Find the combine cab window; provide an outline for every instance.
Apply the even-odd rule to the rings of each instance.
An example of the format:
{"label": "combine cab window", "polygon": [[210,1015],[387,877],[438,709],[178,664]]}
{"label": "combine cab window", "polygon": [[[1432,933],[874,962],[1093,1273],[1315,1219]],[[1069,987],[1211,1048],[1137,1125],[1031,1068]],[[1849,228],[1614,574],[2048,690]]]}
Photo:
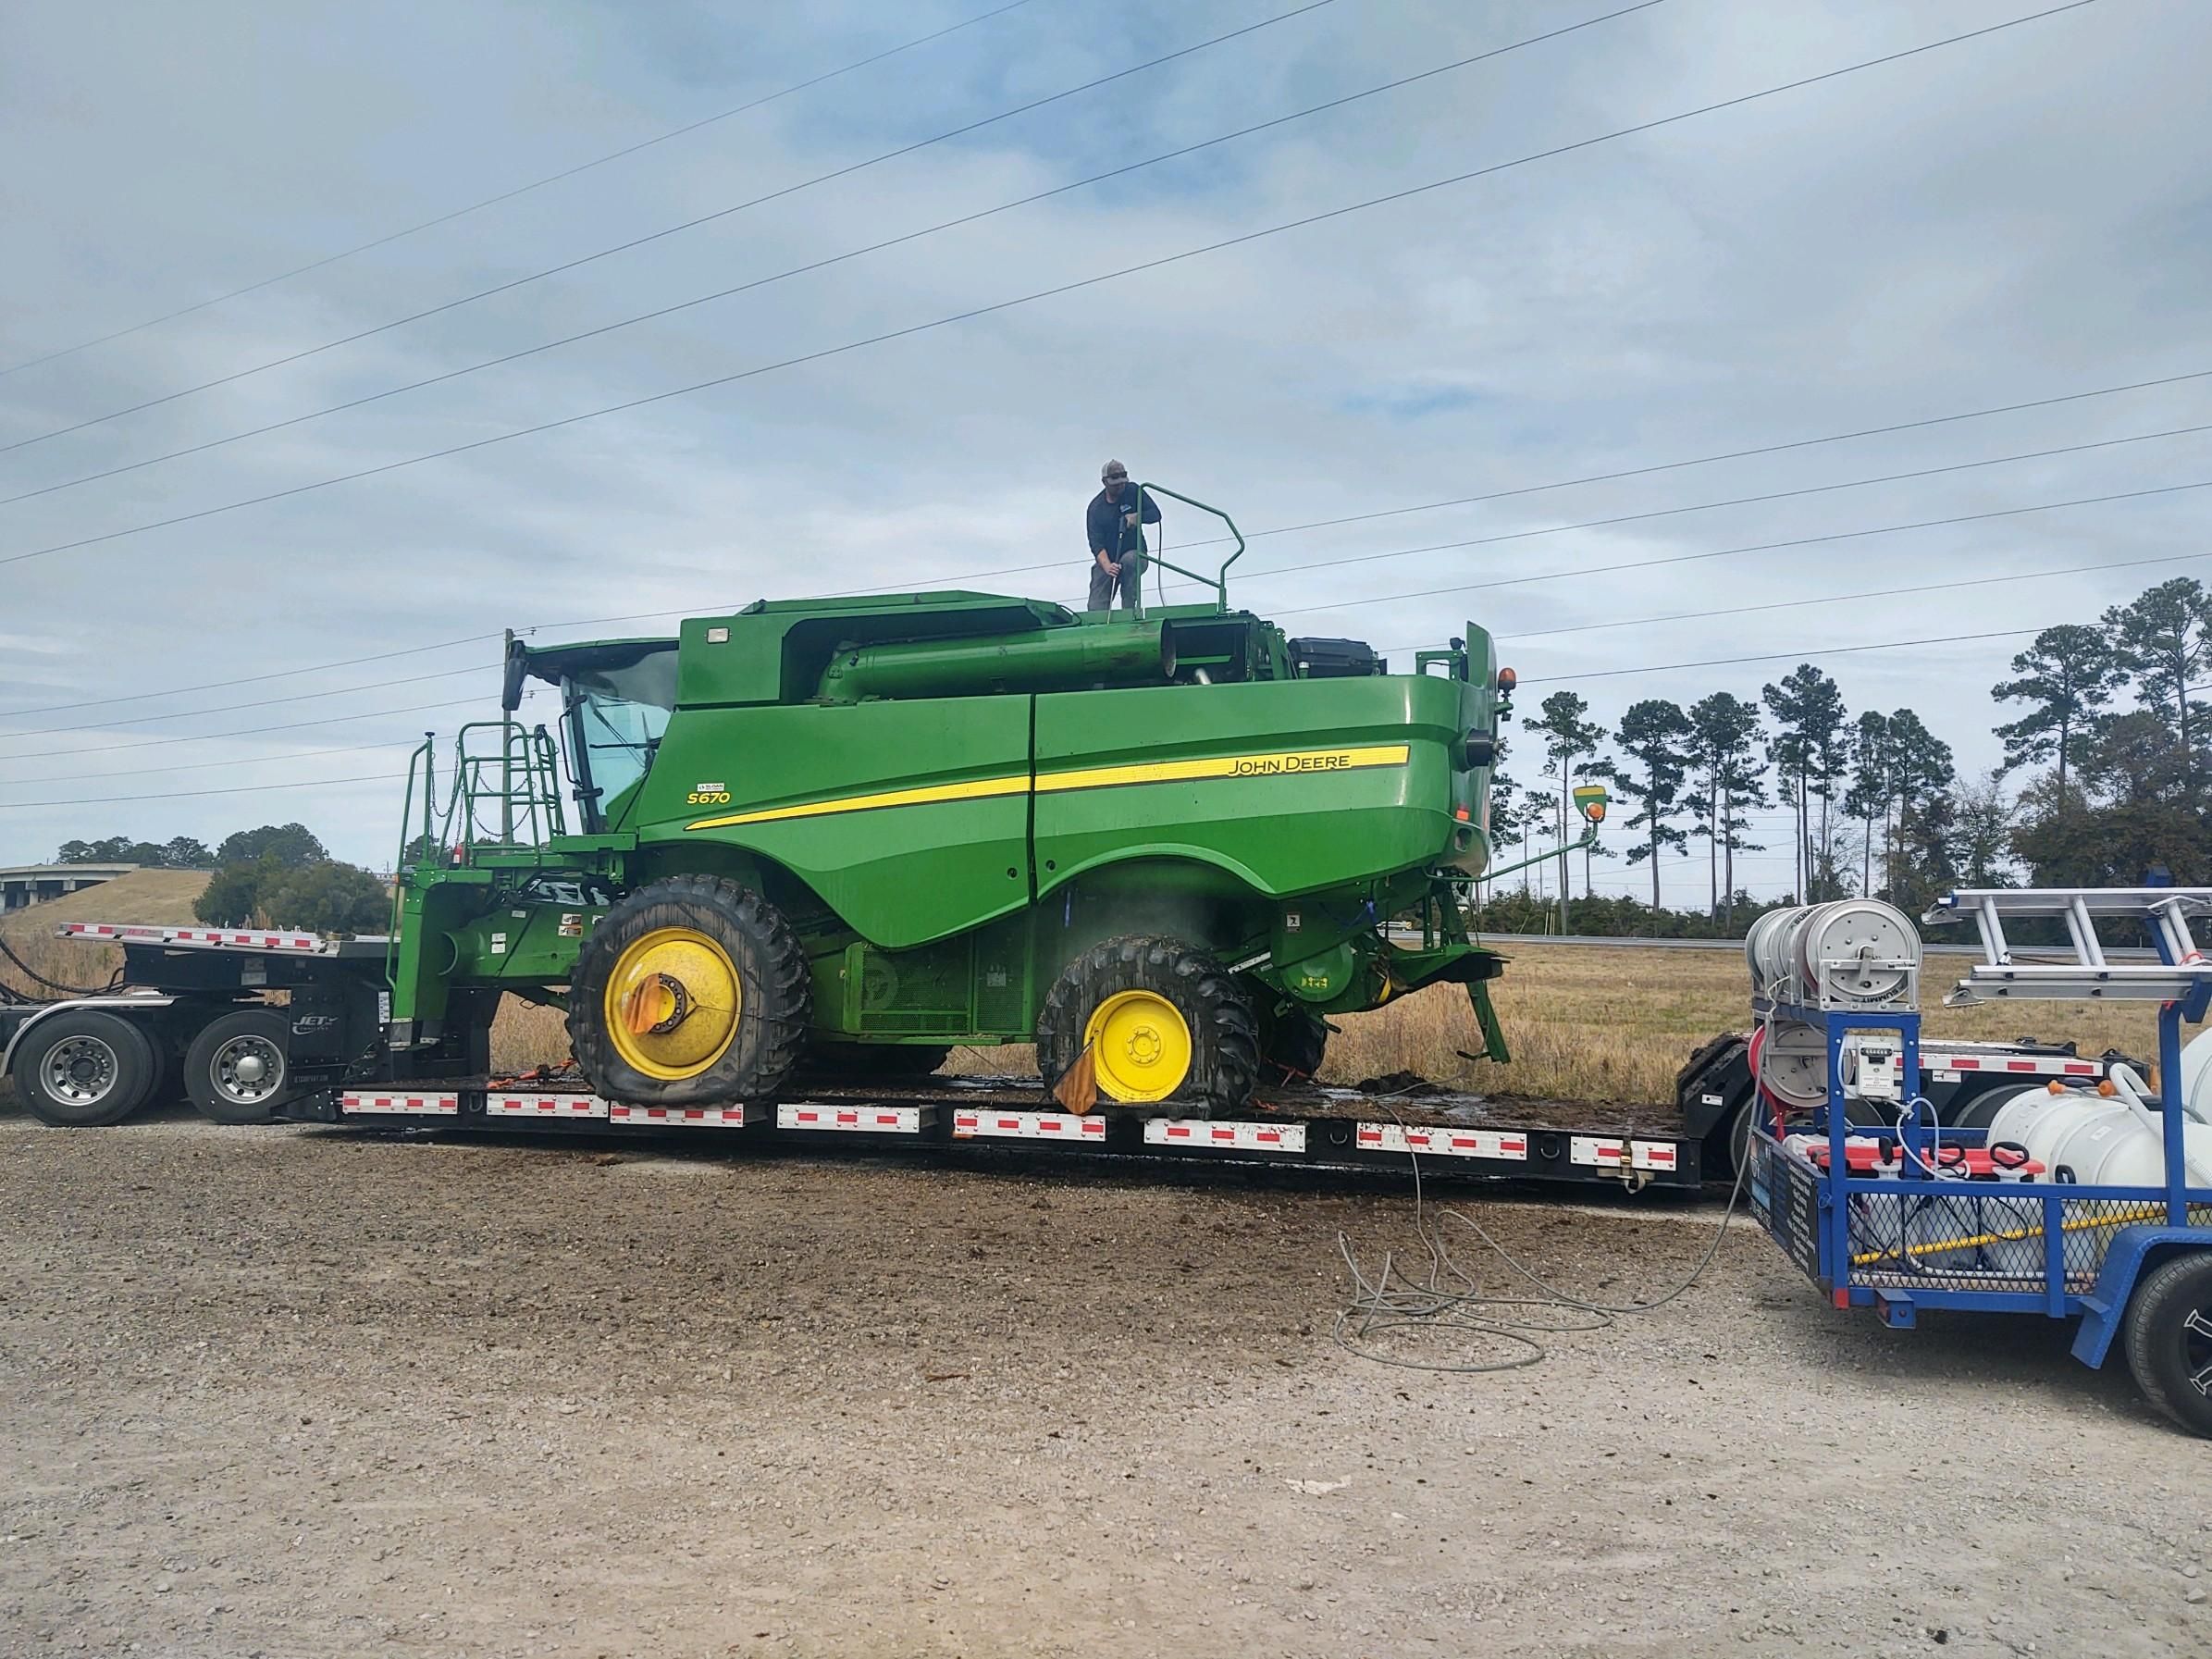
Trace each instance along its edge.
{"label": "combine cab window", "polygon": [[653,652],[631,664],[570,672],[562,677],[572,769],[588,830],[599,830],[618,820],[632,792],[647,773],[675,701],[675,652],[673,648]]}

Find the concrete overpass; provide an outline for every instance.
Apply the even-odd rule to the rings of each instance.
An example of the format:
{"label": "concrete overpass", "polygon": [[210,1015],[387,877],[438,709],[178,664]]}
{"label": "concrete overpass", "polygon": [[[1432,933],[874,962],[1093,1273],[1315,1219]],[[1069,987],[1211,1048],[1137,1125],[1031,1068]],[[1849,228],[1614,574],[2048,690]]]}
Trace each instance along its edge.
{"label": "concrete overpass", "polygon": [[0,868],[0,911],[10,911],[66,896],[134,872],[141,866],[128,863],[83,863]]}

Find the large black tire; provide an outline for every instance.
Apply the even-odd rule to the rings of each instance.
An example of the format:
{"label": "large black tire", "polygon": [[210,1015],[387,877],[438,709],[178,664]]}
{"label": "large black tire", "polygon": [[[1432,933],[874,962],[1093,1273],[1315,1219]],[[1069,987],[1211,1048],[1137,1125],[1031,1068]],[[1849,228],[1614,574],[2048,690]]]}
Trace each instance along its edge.
{"label": "large black tire", "polygon": [[1049,991],[1037,1027],[1037,1059],[1046,1087],[1054,1086],[1084,1052],[1087,1024],[1103,1003],[1125,992],[1149,992],[1171,1005],[1187,1027],[1191,1056],[1184,1075],[1158,1100],[1119,1097],[1107,1087],[1108,1067],[1098,1065],[1100,1098],[1114,1103],[1188,1111],[1194,1108],[1212,1113],[1232,1113],[1246,1108],[1259,1074],[1257,1023],[1249,1004],[1232,978],[1208,954],[1174,938],[1136,935],[1102,942],[1068,965]]}
{"label": "large black tire", "polygon": [[1329,1031],[1324,1021],[1303,1007],[1294,1006],[1262,1015],[1259,1021],[1260,1073],[1263,1083],[1273,1086],[1310,1081],[1316,1076],[1324,1061]]}
{"label": "large black tire", "polygon": [[2123,1333],[2129,1367],[2148,1401],[2178,1425],[2194,1434],[2212,1439],[2212,1250],[2196,1250],[2165,1260],[2136,1285],[2125,1317]]}
{"label": "large black tire", "polygon": [[[681,875],[660,880],[624,897],[606,913],[580,952],[571,987],[567,1028],[575,1059],[598,1093],[610,1099],[638,1104],[710,1105],[769,1098],[786,1082],[805,1051],[810,1021],[811,989],[805,952],[783,914],[761,896],[731,880],[705,875]],[[674,1075],[657,1076],[626,1059],[623,1048],[637,1043],[613,1030],[609,982],[632,948],[653,935],[704,941],[725,959],[740,991],[727,1042]],[[671,992],[676,1009],[653,1033],[673,1032],[691,1017],[717,1018],[715,1009]]]}
{"label": "large black tire", "polygon": [[289,1018],[278,1009],[253,1007],[224,1014],[204,1026],[187,1047],[182,1069],[186,1095],[200,1114],[219,1124],[237,1125],[266,1122],[293,1095],[288,1059]]}
{"label": "large black tire", "polygon": [[816,1041],[808,1050],[803,1068],[808,1074],[824,1077],[883,1080],[919,1080],[936,1072],[950,1056],[950,1046],[833,1041]]}
{"label": "large black tire", "polygon": [[160,1070],[152,1042],[137,1025],[110,1012],[75,1008],[42,1018],[20,1042],[10,1071],[28,1109],[41,1121],[54,1127],[96,1127],[117,1124],[145,1102],[156,1083]]}

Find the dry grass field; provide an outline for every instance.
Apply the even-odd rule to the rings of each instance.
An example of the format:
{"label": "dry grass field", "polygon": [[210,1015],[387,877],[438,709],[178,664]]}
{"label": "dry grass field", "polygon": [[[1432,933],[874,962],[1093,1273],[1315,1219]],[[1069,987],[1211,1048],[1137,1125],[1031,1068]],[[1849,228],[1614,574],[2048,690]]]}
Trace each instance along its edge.
{"label": "dry grass field", "polygon": [[[1438,986],[1371,1013],[1340,1019],[1323,1079],[1344,1084],[1402,1070],[1477,1092],[1598,1101],[1670,1103],[1675,1071],[1697,1045],[1720,1031],[1749,1026],[1748,980],[1742,956],[1735,951],[1529,945],[1514,947],[1509,972],[1493,995],[1515,1059],[1508,1067],[1462,1058],[1479,1049],[1479,1033],[1463,991]],[[2155,1055],[2154,1019],[2148,1008],[2058,1002],[1951,1010],[1938,1006],[1947,970],[1967,959],[1938,958],[1926,976],[1925,1030],[1930,1036],[1995,1040],[2029,1036],[2078,1043],[2085,1054],[2116,1047],[2148,1058]],[[559,1015],[510,1001],[495,1029],[495,1059],[515,1071],[564,1059],[567,1046]],[[968,1074],[1019,1074],[1034,1069],[1027,1046],[957,1049],[948,1070]]]}

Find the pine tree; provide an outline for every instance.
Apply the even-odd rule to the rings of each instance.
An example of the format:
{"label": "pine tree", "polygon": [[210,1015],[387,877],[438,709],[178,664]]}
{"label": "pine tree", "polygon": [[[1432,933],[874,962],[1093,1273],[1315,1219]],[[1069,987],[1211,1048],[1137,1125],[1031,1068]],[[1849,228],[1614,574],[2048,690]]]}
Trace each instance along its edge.
{"label": "pine tree", "polygon": [[[1572,820],[1571,795],[1577,777],[1604,772],[1600,763],[1576,767],[1579,761],[1594,760],[1598,747],[1608,736],[1602,726],[1585,718],[1589,707],[1584,699],[1571,690],[1560,690],[1545,698],[1539,707],[1539,718],[1527,724],[1527,729],[1541,737],[1546,759],[1542,774],[1559,778],[1555,823],[1559,843],[1564,848]],[[1562,859],[1560,902],[1562,932],[1567,931],[1566,865]]]}
{"label": "pine tree", "polygon": [[[1801,664],[1779,683],[1762,687],[1762,700],[1778,728],[1769,756],[1782,771],[1791,794],[1797,827],[1798,893],[1802,900],[1810,900],[1824,872],[1826,885],[1835,886],[1829,808],[1837,782],[1846,771],[1844,704],[1835,682],[1812,663]],[[1811,804],[1815,798],[1821,802],[1818,836],[1814,834]]]}
{"label": "pine tree", "polygon": [[[1853,728],[1851,784],[1842,805],[1847,815],[1860,822],[1862,829],[1862,893],[1872,896],[1875,891],[1872,875],[1875,820],[1881,819],[1885,841],[1889,832],[1889,810],[1894,795],[1894,774],[1886,717],[1872,710],[1863,712]],[[1894,847],[1885,845],[1884,863],[1885,883],[1894,853]]]}
{"label": "pine tree", "polygon": [[1629,827],[1644,829],[1645,842],[1629,849],[1629,862],[1650,860],[1652,887],[1651,906],[1655,914],[1661,908],[1660,859],[1663,847],[1687,848],[1687,835],[1670,821],[1681,811],[1681,794],[1692,761],[1691,743],[1696,732],[1689,719],[1674,702],[1647,699],[1631,705],[1623,715],[1617,737],[1622,749],[1637,765],[1613,767],[1614,785],[1641,809],[1628,820]]}
{"label": "pine tree", "polygon": [[1895,853],[1887,885],[1890,900],[1914,909],[1952,878],[1954,873],[1948,848],[1957,812],[1948,794],[1957,778],[1951,746],[1935,737],[1912,710],[1900,708],[1889,716],[1886,724],[1896,815]]}
{"label": "pine tree", "polygon": [[1994,728],[2004,743],[2005,770],[2056,760],[2058,797],[2064,800],[2075,755],[2126,675],[2107,629],[2071,623],[2045,629],[2010,663],[2016,678],[1994,686],[1991,694],[1997,701],[2023,701],[2033,705],[2023,717]]}
{"label": "pine tree", "polygon": [[2212,656],[2212,597],[2195,577],[2176,577],[2148,589],[2130,604],[2107,610],[2102,625],[2115,636],[2116,655],[2120,667],[2139,687],[2145,703],[2159,709],[2178,742],[2184,779],[2193,786],[2200,775],[2191,695]]}
{"label": "pine tree", "polygon": [[1763,723],[1758,707],[1727,692],[1715,692],[1699,700],[1687,712],[1692,729],[1690,749],[1697,791],[1691,804],[1698,833],[1709,841],[1709,911],[1732,927],[1735,852],[1739,848],[1761,849],[1739,839],[1746,824],[1741,810],[1749,805],[1765,805],[1764,771],[1758,755]]}

